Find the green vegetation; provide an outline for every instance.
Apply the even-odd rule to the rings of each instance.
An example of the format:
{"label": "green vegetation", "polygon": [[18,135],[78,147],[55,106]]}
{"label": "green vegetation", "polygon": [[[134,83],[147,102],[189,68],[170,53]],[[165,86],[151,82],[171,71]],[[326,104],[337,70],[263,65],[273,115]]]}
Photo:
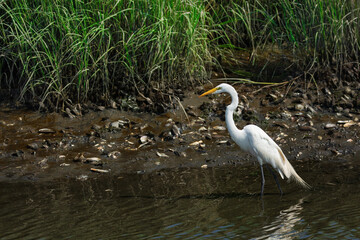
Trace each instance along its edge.
{"label": "green vegetation", "polygon": [[158,95],[153,89],[161,93],[167,88],[188,87],[208,78],[212,66],[222,67],[216,59],[225,58],[238,49],[248,49],[253,64],[264,48],[275,46],[290,55],[294,66],[312,76],[320,69],[326,67],[335,69],[336,74],[342,74],[343,70],[358,64],[360,37],[359,10],[354,1],[320,0],[293,1],[287,0],[218,1],[176,0],[169,1],[163,0],[91,1],[1,0],[0,5],[0,85],[2,90],[18,89],[18,95],[22,99],[32,99],[56,110],[63,110],[65,101],[76,103],[90,100],[96,102],[134,95],[155,99]]}

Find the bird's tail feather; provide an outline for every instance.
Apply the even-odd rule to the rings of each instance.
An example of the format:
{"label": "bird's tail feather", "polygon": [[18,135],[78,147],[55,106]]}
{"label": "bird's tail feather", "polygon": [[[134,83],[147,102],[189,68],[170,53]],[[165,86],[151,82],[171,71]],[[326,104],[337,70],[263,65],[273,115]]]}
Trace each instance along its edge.
{"label": "bird's tail feather", "polygon": [[307,189],[309,189],[312,187],[302,179],[297,173],[289,161],[287,160],[284,165],[284,174],[289,180],[293,180],[297,183],[303,187]]}

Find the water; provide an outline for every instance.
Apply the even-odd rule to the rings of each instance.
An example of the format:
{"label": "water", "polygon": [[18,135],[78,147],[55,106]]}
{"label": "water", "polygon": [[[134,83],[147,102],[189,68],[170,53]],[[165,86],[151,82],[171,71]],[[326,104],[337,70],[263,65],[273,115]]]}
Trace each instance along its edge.
{"label": "water", "polygon": [[[326,178],[326,173],[318,177],[320,167],[300,174],[315,188],[309,192],[292,183],[281,182],[285,195],[280,197],[270,174],[266,174],[265,196],[262,201],[257,193],[260,189],[260,180],[257,166],[230,166],[205,169],[169,169],[147,174],[101,175],[97,178],[81,181],[69,178],[50,181],[22,182],[0,182],[0,214],[1,218],[0,239],[308,239],[355,239],[360,238],[360,190],[358,170],[355,166],[349,173],[341,170],[331,174],[332,178]],[[333,179],[342,180],[337,182]]]}

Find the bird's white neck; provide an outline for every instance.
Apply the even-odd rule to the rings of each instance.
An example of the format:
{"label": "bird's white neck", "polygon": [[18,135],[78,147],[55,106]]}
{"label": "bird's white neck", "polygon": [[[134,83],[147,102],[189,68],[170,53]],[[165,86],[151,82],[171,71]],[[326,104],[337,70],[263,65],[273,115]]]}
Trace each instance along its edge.
{"label": "bird's white neck", "polygon": [[229,92],[229,93],[231,96],[232,100],[231,104],[227,106],[225,114],[226,124],[229,132],[232,138],[234,139],[234,133],[240,132],[241,131],[237,128],[233,119],[233,115],[238,105],[238,101],[237,92],[232,88]]}

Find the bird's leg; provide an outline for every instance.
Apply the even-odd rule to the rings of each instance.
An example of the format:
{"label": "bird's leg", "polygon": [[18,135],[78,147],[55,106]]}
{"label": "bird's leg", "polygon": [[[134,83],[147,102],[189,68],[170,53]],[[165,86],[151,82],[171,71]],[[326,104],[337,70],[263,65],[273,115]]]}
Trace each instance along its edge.
{"label": "bird's leg", "polygon": [[276,182],[278,188],[280,192],[280,195],[283,195],[283,192],[281,188],[280,184],[276,175],[272,169],[267,164],[266,166],[269,171],[270,171],[274,178]]}
{"label": "bird's leg", "polygon": [[261,165],[260,163],[262,177],[261,188],[261,199],[263,196],[264,191],[265,179],[263,169],[262,163]]}

